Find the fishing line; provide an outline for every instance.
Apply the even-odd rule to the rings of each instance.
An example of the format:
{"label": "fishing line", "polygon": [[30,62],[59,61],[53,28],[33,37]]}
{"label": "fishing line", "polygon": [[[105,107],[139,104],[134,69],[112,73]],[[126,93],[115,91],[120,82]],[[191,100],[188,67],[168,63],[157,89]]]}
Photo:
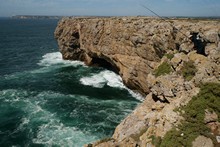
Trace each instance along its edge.
{"label": "fishing line", "polygon": [[[166,22],[172,27],[173,27],[174,31],[180,32],[182,35],[186,37],[186,40],[190,39],[192,43],[193,42],[195,46],[196,44],[196,43],[201,45],[203,46],[207,43],[209,42],[204,38],[201,38],[201,36],[197,34],[200,34],[198,33],[197,32],[195,37],[194,35],[196,34],[192,34],[192,39],[190,36],[190,38],[184,33],[177,28],[171,23],[173,22],[170,22],[168,17],[163,17],[159,15],[155,12],[149,8],[145,5],[141,4],[141,6],[155,15],[161,19]],[[198,53],[206,56],[205,52],[205,48],[201,47],[198,47],[198,44],[196,48],[197,52]],[[195,38],[196,37],[198,38]]]}
{"label": "fishing line", "polygon": [[158,14],[145,5],[141,4],[139,5],[141,6],[152,13],[158,17],[162,20],[166,22],[172,27],[174,27],[172,28],[176,31],[178,31],[188,39],[188,36],[173,25],[172,22],[169,21],[170,18],[166,17],[163,17]]}

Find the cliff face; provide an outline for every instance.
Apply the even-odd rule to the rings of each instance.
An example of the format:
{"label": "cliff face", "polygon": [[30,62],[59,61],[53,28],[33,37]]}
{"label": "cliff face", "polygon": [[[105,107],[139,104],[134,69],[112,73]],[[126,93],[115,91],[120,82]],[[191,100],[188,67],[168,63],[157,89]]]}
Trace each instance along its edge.
{"label": "cliff face", "polygon": [[155,62],[159,61],[164,52],[165,49],[172,49],[176,48],[175,43],[175,34],[173,28],[169,24],[163,23],[159,20],[149,19],[125,18],[79,18],[77,19],[63,19],[59,24],[55,32],[55,36],[58,41],[59,46],[64,59],[79,60],[85,61],[88,64],[99,64],[112,69],[120,74],[125,84],[130,88],[134,90],[137,90],[143,94],[149,93],[149,87],[147,81],[145,80],[149,72],[153,69]]}
{"label": "cliff face", "polygon": [[[116,129],[112,139],[95,143],[94,146],[141,146],[152,145],[153,140],[150,136],[160,137],[164,137],[166,133],[174,127],[179,125],[184,119],[176,109],[188,104],[192,97],[198,94],[200,90],[199,85],[212,82],[219,83],[220,79],[220,22],[216,21],[179,19],[177,20],[171,20],[166,22],[156,18],[134,17],[122,17],[120,18],[86,18],[64,19],[59,22],[55,32],[55,36],[57,40],[64,59],[77,60],[83,61],[89,65],[97,65],[106,67],[120,74],[124,82],[128,87],[141,93],[147,96],[143,103],[134,110]],[[215,125],[208,125],[212,128],[217,128],[218,135],[220,135],[220,127],[219,123],[215,118]]]}
{"label": "cliff face", "polygon": [[[145,95],[149,93],[149,84],[146,80],[148,73],[151,72],[156,62],[160,61],[160,58],[169,50],[189,50],[196,46],[196,45],[192,43],[189,37],[198,33],[202,37],[207,34],[208,40],[215,43],[218,43],[216,34],[219,30],[219,22],[215,22],[209,23],[209,21],[203,21],[198,23],[196,20],[192,21],[182,20],[172,20],[168,22],[164,22],[163,20],[152,18],[123,17],[121,18],[86,18],[64,19],[59,22],[55,32],[55,37],[57,40],[64,59],[77,60],[83,61],[89,65],[96,64],[110,68],[119,73],[122,78],[124,83],[130,88],[139,92]],[[176,28],[172,27],[176,25]],[[177,31],[178,29],[182,31]]]}

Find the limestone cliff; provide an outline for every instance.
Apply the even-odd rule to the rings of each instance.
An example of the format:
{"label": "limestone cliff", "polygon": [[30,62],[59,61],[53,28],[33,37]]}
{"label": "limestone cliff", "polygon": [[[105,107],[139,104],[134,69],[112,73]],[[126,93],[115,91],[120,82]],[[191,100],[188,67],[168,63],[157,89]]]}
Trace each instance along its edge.
{"label": "limestone cliff", "polygon": [[[168,22],[164,22],[163,20],[152,18],[122,17],[120,18],[86,18],[64,19],[61,20],[55,32],[55,36],[58,41],[59,46],[64,59],[79,60],[85,61],[88,64],[99,64],[111,68],[120,74],[125,84],[130,88],[138,91],[145,95],[149,93],[149,83],[146,79],[148,74],[152,70],[155,65],[166,52],[168,50],[189,50],[196,46],[189,40],[190,34],[199,34],[202,38],[205,34],[209,41],[217,44],[219,36],[215,33],[219,32],[219,21],[214,21],[210,22],[206,21],[197,22],[196,20],[192,21],[182,20],[172,20]],[[190,46],[190,48],[186,47]]]}
{"label": "limestone cliff", "polygon": [[[110,18],[66,18],[61,20],[56,28],[55,35],[64,59],[77,60],[83,61],[89,65],[97,65],[106,67],[120,74],[124,82],[128,87],[141,93],[147,95],[143,103],[136,108],[136,110],[120,123],[111,139],[95,143],[91,146],[141,146],[152,145],[153,140],[151,136],[159,137],[163,138],[167,132],[175,126],[178,126],[184,118],[180,115],[180,111],[175,111],[182,106],[187,105],[191,98],[199,93],[201,84],[209,82],[220,83],[220,20],[174,19],[164,21],[156,18],[138,17],[112,17]],[[219,123],[215,118],[215,125],[211,125],[211,128],[217,128],[217,133],[220,137],[220,127]],[[203,136],[195,140],[195,144],[199,144],[198,142]]]}

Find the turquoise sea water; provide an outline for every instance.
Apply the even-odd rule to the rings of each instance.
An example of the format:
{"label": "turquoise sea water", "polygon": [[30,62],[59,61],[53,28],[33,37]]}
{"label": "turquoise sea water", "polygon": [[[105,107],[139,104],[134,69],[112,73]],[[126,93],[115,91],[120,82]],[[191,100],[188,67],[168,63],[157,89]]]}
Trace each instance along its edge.
{"label": "turquoise sea water", "polygon": [[57,20],[28,20],[0,19],[0,146],[63,146],[80,147],[84,144],[99,139],[111,136],[117,124],[133,110],[139,102],[139,96],[135,94],[124,86],[119,76],[112,72],[101,68],[87,67],[82,62],[76,61],[64,61],[58,50],[57,44],[53,36],[53,33],[57,24]]}

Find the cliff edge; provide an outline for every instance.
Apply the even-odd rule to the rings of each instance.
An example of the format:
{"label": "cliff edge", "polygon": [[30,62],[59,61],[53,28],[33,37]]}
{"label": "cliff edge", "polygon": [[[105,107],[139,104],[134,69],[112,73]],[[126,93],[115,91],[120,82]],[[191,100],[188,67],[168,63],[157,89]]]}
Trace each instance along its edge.
{"label": "cliff edge", "polygon": [[[174,142],[172,136],[180,136],[176,143],[185,146],[191,144],[195,146],[201,145],[202,141],[209,142],[208,146],[215,146],[219,145],[218,138],[220,135],[220,110],[214,106],[220,106],[220,96],[219,92],[220,74],[220,20],[178,19],[172,19],[165,21],[156,18],[140,17],[111,17],[109,18],[65,18],[60,21],[56,29],[55,34],[59,47],[64,59],[77,60],[83,61],[88,65],[102,66],[118,73],[122,77],[124,84],[131,89],[140,93],[146,97],[144,101],[126,118],[119,124],[111,138],[102,140],[87,146],[148,146],[169,146],[169,140]],[[196,120],[200,120],[202,128],[207,128],[207,133],[197,131],[194,136],[190,136],[190,131],[195,131],[193,126],[189,132],[180,131],[186,122],[187,126],[198,124]],[[203,95],[210,93],[211,90],[213,101],[208,102],[206,97],[203,101]],[[200,102],[199,106],[208,105],[207,107],[201,107],[201,110],[192,110],[193,106]],[[201,111],[201,117],[191,121],[187,121],[196,116]],[[202,101],[196,102],[199,96]],[[193,111],[196,113],[188,116]],[[187,127],[182,130],[188,130]]]}

